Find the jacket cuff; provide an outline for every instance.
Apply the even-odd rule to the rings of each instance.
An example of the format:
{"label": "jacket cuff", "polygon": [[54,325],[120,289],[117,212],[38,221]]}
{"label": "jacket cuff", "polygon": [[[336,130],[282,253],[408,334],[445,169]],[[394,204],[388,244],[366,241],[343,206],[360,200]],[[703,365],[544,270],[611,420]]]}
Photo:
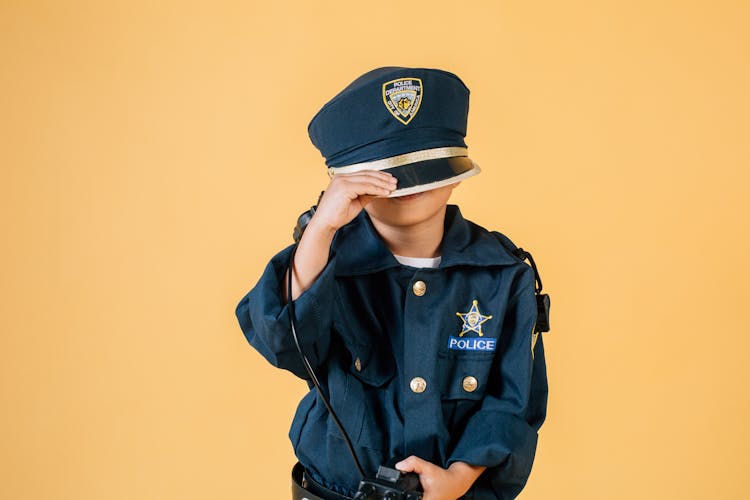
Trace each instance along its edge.
{"label": "jacket cuff", "polygon": [[474,465],[482,465],[488,468],[483,475],[495,484],[510,484],[524,486],[531,472],[537,445],[538,434],[525,420],[510,414],[497,412],[480,412],[470,419],[449,460],[447,465],[459,461]]}

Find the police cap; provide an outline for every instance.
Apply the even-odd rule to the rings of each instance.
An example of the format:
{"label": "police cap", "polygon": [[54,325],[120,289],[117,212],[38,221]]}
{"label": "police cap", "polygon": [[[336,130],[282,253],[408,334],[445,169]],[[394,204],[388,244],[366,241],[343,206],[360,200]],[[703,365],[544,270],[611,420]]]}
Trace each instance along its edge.
{"label": "police cap", "polygon": [[454,183],[477,174],[482,170],[469,156],[465,141],[470,91],[455,74],[439,69],[395,67],[382,67],[370,71],[356,79],[324,105],[313,118],[308,127],[310,139],[323,155],[330,176],[364,170],[382,170],[390,173],[398,179],[398,188],[390,196],[400,196],[420,192]]}

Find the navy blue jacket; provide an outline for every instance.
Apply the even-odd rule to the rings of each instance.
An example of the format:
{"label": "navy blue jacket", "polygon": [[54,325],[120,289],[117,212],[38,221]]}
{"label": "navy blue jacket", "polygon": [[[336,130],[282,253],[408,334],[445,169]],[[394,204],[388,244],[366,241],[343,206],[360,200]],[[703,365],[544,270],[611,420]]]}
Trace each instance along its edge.
{"label": "navy blue jacket", "polygon": [[[509,252],[499,241],[506,236],[491,232],[463,218],[456,205],[448,205],[439,268],[415,268],[399,264],[375,230],[365,210],[335,234],[328,262],[320,276],[295,301],[295,320],[302,347],[330,396],[330,402],[350,436],[367,473],[374,476],[379,464],[390,465],[412,454],[446,468],[455,460],[489,467],[476,482],[473,491],[475,500],[513,498],[523,489],[531,470],[537,443],[537,433],[546,416],[547,381],[542,338],[532,334],[537,316],[533,268]],[[274,255],[255,287],[240,301],[235,312],[248,342],[272,364],[303,378],[308,378],[296,351],[288,320],[288,306],[282,302],[283,279],[292,246]],[[315,478],[343,494],[354,494],[360,478],[341,436],[313,388],[299,403],[289,434],[296,456]]]}

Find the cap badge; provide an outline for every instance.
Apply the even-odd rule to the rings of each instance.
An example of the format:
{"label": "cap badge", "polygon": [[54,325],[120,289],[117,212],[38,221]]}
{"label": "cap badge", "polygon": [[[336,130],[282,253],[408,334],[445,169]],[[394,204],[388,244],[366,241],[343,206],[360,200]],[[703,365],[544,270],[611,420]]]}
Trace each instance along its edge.
{"label": "cap badge", "polygon": [[398,120],[405,125],[411,121],[418,111],[422,100],[422,81],[418,78],[401,78],[384,83],[382,87],[383,99],[385,105],[389,112]]}

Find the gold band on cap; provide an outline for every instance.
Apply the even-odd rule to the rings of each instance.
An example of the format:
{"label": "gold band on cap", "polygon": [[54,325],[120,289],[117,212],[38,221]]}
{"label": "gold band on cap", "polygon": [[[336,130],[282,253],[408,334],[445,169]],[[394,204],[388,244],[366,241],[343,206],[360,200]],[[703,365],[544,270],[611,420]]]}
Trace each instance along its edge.
{"label": "gold band on cap", "polygon": [[364,170],[383,170],[407,164],[434,159],[445,158],[460,156],[468,156],[468,149],[464,147],[441,147],[411,152],[383,159],[338,167],[328,167],[328,176],[332,178],[334,174],[358,172]]}

